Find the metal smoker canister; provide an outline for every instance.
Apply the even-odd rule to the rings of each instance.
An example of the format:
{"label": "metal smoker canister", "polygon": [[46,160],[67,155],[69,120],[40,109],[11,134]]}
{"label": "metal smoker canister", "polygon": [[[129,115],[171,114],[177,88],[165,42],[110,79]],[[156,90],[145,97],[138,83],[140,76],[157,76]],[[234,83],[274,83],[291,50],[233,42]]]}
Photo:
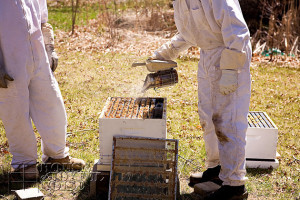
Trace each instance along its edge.
{"label": "metal smoker canister", "polygon": [[152,88],[159,88],[173,85],[177,83],[178,83],[178,75],[176,70],[172,68],[171,69],[148,74],[145,80],[142,90],[142,92],[144,92],[149,89]]}
{"label": "metal smoker canister", "polygon": [[141,66],[145,65],[150,72],[154,72],[147,75],[143,85],[142,92],[144,92],[149,89],[152,88],[159,88],[173,85],[177,83],[178,83],[178,76],[177,71],[173,68],[177,67],[177,63],[171,60],[152,60],[148,59],[145,63],[134,63],[133,62],[132,67]]}

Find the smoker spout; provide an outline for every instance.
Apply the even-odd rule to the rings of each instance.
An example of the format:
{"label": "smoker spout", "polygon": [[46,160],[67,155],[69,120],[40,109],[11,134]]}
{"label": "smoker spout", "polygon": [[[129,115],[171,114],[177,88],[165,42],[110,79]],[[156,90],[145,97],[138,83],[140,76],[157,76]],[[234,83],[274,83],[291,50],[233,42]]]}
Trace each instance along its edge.
{"label": "smoker spout", "polygon": [[147,90],[151,88],[154,88],[155,87],[153,73],[151,73],[147,75],[145,80],[144,83],[143,87],[141,91],[143,93]]}

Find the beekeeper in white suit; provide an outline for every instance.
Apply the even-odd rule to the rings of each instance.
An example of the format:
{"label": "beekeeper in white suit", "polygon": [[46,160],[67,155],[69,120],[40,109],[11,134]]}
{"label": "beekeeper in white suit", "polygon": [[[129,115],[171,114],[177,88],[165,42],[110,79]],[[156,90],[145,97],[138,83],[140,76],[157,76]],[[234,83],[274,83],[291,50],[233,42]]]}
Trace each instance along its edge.
{"label": "beekeeper in white suit", "polygon": [[171,60],[177,57],[178,53],[187,49],[192,46],[197,46],[201,48],[200,59],[198,66],[198,79],[199,115],[202,126],[204,130],[204,135],[207,157],[206,164],[208,169],[199,176],[195,175],[191,175],[191,184],[193,185],[198,182],[213,181],[223,186],[212,194],[206,197],[206,199],[216,199],[220,200],[235,199],[246,199],[248,194],[245,188],[245,152],[247,121],[247,116],[249,108],[250,92],[250,72],[251,48],[249,31],[243,17],[238,0],[173,0],[175,22],[178,30],[178,34],[156,51],[149,59],[162,59]]}
{"label": "beekeeper in white suit", "polygon": [[42,139],[43,161],[47,163],[56,163],[63,164],[72,169],[81,169],[85,164],[83,160],[72,158],[69,155],[66,145],[66,128],[67,122],[65,110],[62,97],[57,83],[51,71],[56,69],[57,65],[57,57],[54,51],[54,44],[53,33],[51,25],[47,23],[47,9],[46,0],[0,0],[0,119],[2,119],[5,129],[10,151],[13,156],[11,164],[14,171],[19,171],[24,172],[24,179],[31,179],[38,178],[39,174],[36,167],[37,157],[37,148],[36,139],[33,130],[31,120],[33,121]]}

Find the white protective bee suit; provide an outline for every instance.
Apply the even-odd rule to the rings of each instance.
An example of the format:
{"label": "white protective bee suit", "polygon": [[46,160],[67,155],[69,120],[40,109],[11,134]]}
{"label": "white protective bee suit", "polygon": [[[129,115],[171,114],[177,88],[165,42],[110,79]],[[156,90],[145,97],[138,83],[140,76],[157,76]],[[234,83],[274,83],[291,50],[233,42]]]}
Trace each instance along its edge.
{"label": "white protective bee suit", "polygon": [[51,71],[44,46],[44,42],[41,30],[41,23],[45,23],[48,17],[46,0],[0,0],[0,66],[4,67],[6,71],[15,81],[7,81],[7,88],[0,88],[0,119],[2,119],[5,129],[10,151],[13,156],[11,164],[13,168],[17,168],[22,164],[35,164],[37,159],[37,144],[32,125],[32,120],[42,138],[43,161],[46,161],[48,157],[57,158],[65,158],[68,154],[68,148],[66,148],[66,129],[67,119],[62,97],[57,83]]}
{"label": "white protective bee suit", "polygon": [[[178,30],[178,34],[156,51],[153,56],[158,59],[174,59],[181,51],[185,50],[191,46],[198,46],[201,48],[200,59],[198,66],[198,96],[199,100],[198,105],[200,121],[204,130],[204,135],[207,157],[206,163],[207,167],[211,168],[221,164],[221,171],[219,176],[224,185],[238,186],[245,184],[245,153],[247,122],[247,115],[249,110],[250,92],[250,72],[249,68],[251,59],[251,53],[250,36],[249,31],[242,15],[238,0],[173,0],[175,22]],[[226,95],[220,93],[220,80],[223,72],[224,77],[227,70],[236,70],[237,74],[236,80],[237,84],[237,90]]]}

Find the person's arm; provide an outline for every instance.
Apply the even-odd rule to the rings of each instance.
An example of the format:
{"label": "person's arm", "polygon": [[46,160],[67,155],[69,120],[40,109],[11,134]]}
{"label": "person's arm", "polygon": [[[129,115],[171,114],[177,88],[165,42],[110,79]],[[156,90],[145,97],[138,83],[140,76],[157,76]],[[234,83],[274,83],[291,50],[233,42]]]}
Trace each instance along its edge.
{"label": "person's arm", "polygon": [[224,43],[226,47],[223,51],[221,57],[221,69],[238,69],[243,67],[246,61],[246,54],[244,50],[250,39],[250,34],[246,23],[243,17],[241,9],[239,4],[237,0],[224,0],[220,1],[210,0],[213,8],[213,13],[216,21],[221,28]]}
{"label": "person's arm", "polygon": [[167,60],[171,60],[176,59],[180,52],[181,52],[191,47],[191,44],[187,43],[179,33],[178,33],[169,41],[156,50],[150,58],[152,59]]}
{"label": "person's arm", "polygon": [[47,23],[48,19],[48,15],[47,2],[46,0],[39,0],[39,3],[41,15],[41,21],[42,25],[43,23]]}
{"label": "person's arm", "polygon": [[216,21],[221,28],[224,43],[226,47],[222,52],[220,62],[220,68],[222,72],[221,78],[219,84],[220,88],[220,92],[225,95],[235,92],[238,86],[238,70],[242,68],[246,63],[246,55],[245,48],[249,43],[250,38],[250,34],[246,23],[243,17],[241,9],[238,0],[224,0],[220,1],[210,0],[213,10],[214,17]]}
{"label": "person's arm", "polygon": [[52,28],[51,24],[47,23],[48,19],[48,15],[47,4],[46,0],[39,0],[40,9],[41,13],[41,28],[44,40],[45,47],[50,65],[50,67],[53,72],[55,71],[58,65],[58,57],[54,49],[54,39],[53,26]]}

